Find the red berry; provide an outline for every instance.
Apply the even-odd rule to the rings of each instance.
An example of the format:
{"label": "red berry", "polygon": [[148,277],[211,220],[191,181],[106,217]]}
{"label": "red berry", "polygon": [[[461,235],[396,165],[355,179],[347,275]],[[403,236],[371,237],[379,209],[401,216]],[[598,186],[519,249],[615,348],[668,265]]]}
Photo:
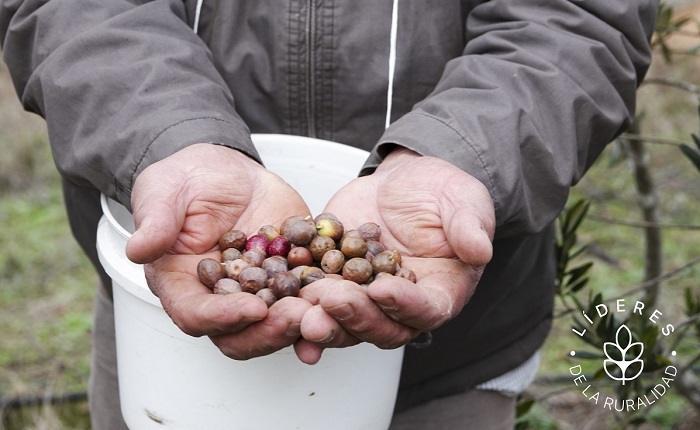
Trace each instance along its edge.
{"label": "red berry", "polygon": [[282,236],[276,236],[270,243],[268,249],[268,254],[272,256],[273,255],[278,255],[286,258],[291,248],[291,244],[286,237]]}
{"label": "red berry", "polygon": [[246,252],[252,249],[260,249],[266,253],[268,252],[268,248],[270,244],[270,240],[266,237],[262,235],[257,234],[248,238],[245,248]]}

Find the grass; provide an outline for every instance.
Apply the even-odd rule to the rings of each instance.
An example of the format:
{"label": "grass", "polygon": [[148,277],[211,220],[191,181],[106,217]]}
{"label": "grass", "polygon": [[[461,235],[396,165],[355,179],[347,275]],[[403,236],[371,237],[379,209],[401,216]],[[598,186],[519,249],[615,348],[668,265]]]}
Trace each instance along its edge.
{"label": "grass", "polygon": [[[88,261],[73,239],[69,229],[63,204],[59,176],[52,161],[43,120],[22,110],[10,85],[6,69],[2,66],[0,73],[0,154],[0,246],[3,251],[0,255],[0,347],[0,399],[41,397],[85,391],[89,369],[89,339],[91,327],[91,307],[97,278]],[[81,402],[64,407],[39,405],[16,410],[0,411],[0,429],[45,429],[88,428],[86,406]]]}
{"label": "grass", "polygon": [[[43,120],[22,111],[12,88],[6,69],[0,64],[0,169],[0,280],[0,380],[0,399],[27,397],[38,399],[46,396],[85,392],[89,368],[89,337],[91,329],[91,311],[96,276],[70,234],[63,206],[59,178],[52,161]],[[588,219],[581,228],[580,241],[590,246],[591,252],[581,257],[595,262],[589,288],[612,296],[639,284],[643,278],[643,239],[641,229]],[[700,175],[674,146],[652,145],[650,149],[655,180],[661,197],[662,222],[678,224],[700,224]],[[591,213],[599,217],[629,220],[640,219],[629,165],[613,162],[618,155],[611,145],[572,193],[571,200],[584,198],[592,202]],[[689,136],[700,129],[696,97],[661,86],[647,85],[640,89],[639,107],[646,113],[642,132],[653,136],[690,141]],[[614,424],[613,417],[593,410],[575,393],[568,390],[537,403],[528,417],[532,429],[596,428]],[[55,405],[41,402],[18,409],[0,410],[0,429],[89,429],[86,404],[83,400]],[[566,353],[577,346],[568,317],[557,320],[544,347],[540,376],[567,375],[569,364]],[[646,429],[691,428],[698,425],[694,413],[681,396],[671,392],[651,413]],[[664,230],[664,269],[669,271],[700,255],[700,231]],[[680,292],[687,287],[700,294],[697,281],[700,267],[695,267],[664,283],[660,307],[668,317],[680,318]],[[672,66],[656,61],[649,75],[700,83],[700,67],[695,59],[682,59]],[[562,387],[533,384],[532,393],[544,396]]]}

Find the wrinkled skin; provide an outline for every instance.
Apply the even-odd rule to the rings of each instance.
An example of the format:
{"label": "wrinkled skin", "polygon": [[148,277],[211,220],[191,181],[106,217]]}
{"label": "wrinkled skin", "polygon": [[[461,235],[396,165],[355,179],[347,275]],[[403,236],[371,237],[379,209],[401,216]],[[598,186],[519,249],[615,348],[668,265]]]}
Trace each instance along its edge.
{"label": "wrinkled skin", "polygon": [[414,270],[419,282],[414,284],[402,278],[382,279],[365,288],[333,275],[303,288],[299,297],[285,297],[268,308],[260,298],[249,294],[215,295],[197,281],[196,264],[204,257],[218,258],[217,242],[220,235],[231,227],[253,233],[262,225],[278,225],[288,216],[309,214],[309,210],[297,192],[278,177],[239,152],[219,146],[198,143],[144,169],[137,179],[131,196],[137,230],[127,245],[127,255],[133,262],[146,263],[146,274],[149,286],[160,299],[166,312],[184,332],[194,336],[209,336],[224,354],[234,359],[246,359],[271,353],[292,344],[300,360],[310,364],[318,362],[324,348],[349,346],[362,341],[373,343],[382,348],[393,348],[403,345],[421,332],[435,329],[457,315],[472,295],[484,267],[491,257],[494,217],[492,201],[485,187],[474,178],[447,162],[401,149],[392,152],[373,175],[356,179],[337,192],[323,211],[334,213],[350,229],[370,220],[381,226],[383,244],[402,253],[403,265]]}
{"label": "wrinkled skin", "polygon": [[[324,210],[336,214],[348,228],[355,228],[368,220],[379,224],[382,232],[381,239],[387,249],[397,249],[402,256],[402,264],[415,272],[418,279],[417,285],[396,276],[373,281],[367,289],[351,282],[336,278],[328,278],[303,288],[301,296],[315,305],[305,313],[300,329],[305,340],[296,345],[297,354],[303,362],[312,363],[319,359],[323,348],[348,346],[363,341],[372,343],[382,348],[394,348],[403,345],[419,334],[437,328],[457,315],[472,295],[485,265],[491,258],[495,219],[492,201],[487,190],[479,181],[447,162],[401,149],[391,153],[373,175],[356,179],[335,194]],[[362,204],[358,205],[358,196],[362,196]]]}
{"label": "wrinkled skin", "polygon": [[148,285],[161,302],[166,312],[183,332],[193,336],[209,336],[224,354],[234,359],[245,359],[268,354],[290,345],[299,339],[301,317],[312,306],[304,299],[289,297],[278,301],[268,309],[262,299],[250,294],[215,295],[200,283],[196,275],[196,264],[204,257],[219,258],[217,243],[220,235],[231,228],[253,233],[265,224],[278,225],[290,215],[309,214],[309,209],[299,195],[283,180],[240,152],[216,145],[198,144],[182,150],[146,168],[137,178],[132,194],[132,205],[137,230],[127,244],[127,257],[137,263],[144,263]]}

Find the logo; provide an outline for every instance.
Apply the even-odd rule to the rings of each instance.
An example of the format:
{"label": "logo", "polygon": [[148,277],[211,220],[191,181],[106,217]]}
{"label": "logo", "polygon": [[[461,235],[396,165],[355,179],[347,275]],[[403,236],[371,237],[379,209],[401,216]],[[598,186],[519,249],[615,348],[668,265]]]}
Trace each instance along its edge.
{"label": "logo", "polygon": [[[645,373],[645,357],[651,357],[653,350],[641,340],[646,333],[634,333],[634,327],[654,326],[650,332],[660,333],[663,338],[674,332],[674,325],[661,323],[662,312],[657,309],[645,312],[645,303],[636,300],[631,310],[627,307],[625,299],[618,299],[613,306],[602,303],[588,309],[589,313],[595,313],[592,317],[582,310],[584,321],[576,318],[577,325],[572,328],[572,332],[598,351],[570,351],[572,361],[582,362],[569,368],[575,386],[588,401],[611,411],[626,412],[638,411],[651,405],[657,401],[670,389],[678,370],[669,362],[660,367],[654,359],[655,368],[646,370],[660,374],[659,379],[651,382],[643,392],[638,391],[642,384],[631,384]],[[626,322],[617,326],[615,316]],[[644,341],[656,343],[647,335]],[[609,379],[607,384],[598,383],[605,378]],[[606,387],[617,394],[612,393],[606,394]],[[670,355],[675,356],[675,350]]]}
{"label": "logo", "polygon": [[[607,358],[604,362],[604,369],[606,374],[613,380],[620,381],[624,385],[626,381],[631,381],[637,378],[642,372],[644,368],[644,364],[642,359],[640,359],[645,348],[641,342],[632,342],[632,333],[626,325],[622,324],[616,332],[616,342],[604,342],[604,353]],[[621,376],[618,376],[617,370],[620,371]]]}

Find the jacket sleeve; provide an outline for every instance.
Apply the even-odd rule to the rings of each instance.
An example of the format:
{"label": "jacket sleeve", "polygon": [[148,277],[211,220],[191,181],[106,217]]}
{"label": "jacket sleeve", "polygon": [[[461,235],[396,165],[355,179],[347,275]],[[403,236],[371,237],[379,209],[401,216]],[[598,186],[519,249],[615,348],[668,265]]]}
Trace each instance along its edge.
{"label": "jacket sleeve", "polygon": [[234,110],[232,95],[214,66],[210,53],[188,24],[185,3],[180,0],[132,1],[125,0],[4,0],[0,7],[0,34],[4,56],[23,106],[45,118],[56,164],[62,175],[75,184],[99,189],[129,207],[131,190],[135,178],[145,167],[191,144],[213,142],[233,147],[259,159],[251,143],[249,130]]}
{"label": "jacket sleeve", "polygon": [[648,0],[622,1],[600,0],[492,0],[476,7],[467,19],[467,42],[462,56],[449,62],[439,83],[431,94],[388,128],[372,153],[364,173],[371,171],[394,145],[404,146],[420,153],[448,160],[482,181],[490,191],[496,207],[497,237],[537,232],[553,221],[565,204],[570,187],[577,182],[607,144],[626,128],[634,115],[636,90],[650,63],[650,39],[659,2]]}

